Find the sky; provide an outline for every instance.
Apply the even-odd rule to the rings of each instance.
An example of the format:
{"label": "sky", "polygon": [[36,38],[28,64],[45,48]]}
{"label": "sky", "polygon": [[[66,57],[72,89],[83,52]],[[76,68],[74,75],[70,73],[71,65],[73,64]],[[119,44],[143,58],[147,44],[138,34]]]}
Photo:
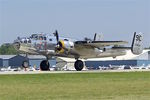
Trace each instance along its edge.
{"label": "sky", "polygon": [[0,45],[4,43],[13,42],[18,36],[22,37],[29,36],[33,33],[47,33],[51,34],[57,29],[60,35],[60,36],[73,38],[81,40],[85,37],[93,38],[95,33],[99,33],[103,34],[104,40],[123,40],[128,41],[130,46],[133,36],[133,32],[140,32],[144,33],[144,47],[150,46],[150,0],[0,0]]}

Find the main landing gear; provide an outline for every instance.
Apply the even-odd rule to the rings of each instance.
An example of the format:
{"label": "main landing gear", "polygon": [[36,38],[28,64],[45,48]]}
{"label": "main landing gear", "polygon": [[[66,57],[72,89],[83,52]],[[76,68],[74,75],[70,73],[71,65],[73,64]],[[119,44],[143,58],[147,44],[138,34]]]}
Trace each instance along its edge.
{"label": "main landing gear", "polygon": [[40,64],[40,70],[45,71],[49,71],[50,69],[49,70],[50,65],[48,61],[49,60],[43,60]]}
{"label": "main landing gear", "polygon": [[83,61],[79,60],[78,60],[74,63],[74,67],[77,71],[81,71],[83,69],[84,65]]}

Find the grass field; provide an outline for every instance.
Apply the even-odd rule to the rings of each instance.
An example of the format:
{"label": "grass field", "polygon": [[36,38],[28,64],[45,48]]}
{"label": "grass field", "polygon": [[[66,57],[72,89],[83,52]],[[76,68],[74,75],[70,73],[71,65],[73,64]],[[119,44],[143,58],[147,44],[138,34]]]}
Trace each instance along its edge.
{"label": "grass field", "polygon": [[69,74],[71,73],[65,74],[42,74],[22,75],[0,75],[0,100],[150,100],[150,72],[125,72],[121,73],[117,72],[119,73],[75,73]]}

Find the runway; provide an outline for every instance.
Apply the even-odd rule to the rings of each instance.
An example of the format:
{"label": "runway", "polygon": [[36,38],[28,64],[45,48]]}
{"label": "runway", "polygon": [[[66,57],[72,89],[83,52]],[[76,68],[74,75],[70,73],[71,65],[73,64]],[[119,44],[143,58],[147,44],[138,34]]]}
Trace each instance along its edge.
{"label": "runway", "polygon": [[52,74],[67,73],[102,73],[117,72],[144,72],[142,71],[147,72],[149,71],[150,73],[150,69],[133,69],[131,70],[91,70],[77,71],[10,71],[0,72],[0,75],[15,74]]}

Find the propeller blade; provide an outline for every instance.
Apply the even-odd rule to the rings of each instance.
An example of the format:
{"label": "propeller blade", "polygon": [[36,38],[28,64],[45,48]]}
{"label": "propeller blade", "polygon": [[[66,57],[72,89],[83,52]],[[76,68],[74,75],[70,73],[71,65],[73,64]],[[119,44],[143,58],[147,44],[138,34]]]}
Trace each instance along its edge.
{"label": "propeller blade", "polygon": [[59,36],[57,31],[57,29],[55,33],[56,37],[57,43],[59,42]]}
{"label": "propeller blade", "polygon": [[97,40],[96,39],[97,32],[96,34],[95,32],[94,39],[93,41]]}

